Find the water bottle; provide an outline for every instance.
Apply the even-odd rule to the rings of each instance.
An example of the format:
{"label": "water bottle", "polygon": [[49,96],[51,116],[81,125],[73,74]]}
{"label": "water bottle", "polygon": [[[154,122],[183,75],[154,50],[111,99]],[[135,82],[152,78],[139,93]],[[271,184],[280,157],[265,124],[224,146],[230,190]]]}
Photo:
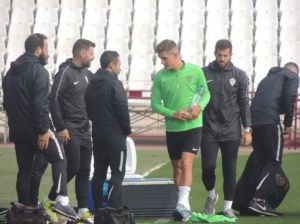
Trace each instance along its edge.
{"label": "water bottle", "polygon": [[205,89],[206,88],[202,85],[201,84],[194,96],[192,100],[191,106],[193,106],[198,105],[201,99]]}

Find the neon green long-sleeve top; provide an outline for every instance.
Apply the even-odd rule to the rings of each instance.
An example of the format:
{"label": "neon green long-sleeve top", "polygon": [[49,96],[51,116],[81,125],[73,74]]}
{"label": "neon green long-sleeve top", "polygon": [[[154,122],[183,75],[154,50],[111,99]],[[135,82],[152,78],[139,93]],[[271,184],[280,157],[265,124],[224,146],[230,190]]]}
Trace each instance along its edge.
{"label": "neon green long-sleeve top", "polygon": [[[183,67],[179,70],[169,70],[163,69],[158,72],[155,77],[152,88],[151,101],[151,106],[153,111],[161,114],[165,116],[165,121],[166,131],[173,132],[177,132],[189,130],[195,128],[202,127],[202,112],[205,108],[208,103],[210,98],[210,94],[207,85],[206,79],[203,72],[201,68],[195,65],[189,63],[185,63]],[[204,87],[204,92],[199,103],[200,109],[201,107],[201,112],[196,119],[183,121],[181,120],[176,120],[172,118],[173,113],[180,110],[186,109],[191,106],[192,100],[194,96],[198,89],[202,84]]]}

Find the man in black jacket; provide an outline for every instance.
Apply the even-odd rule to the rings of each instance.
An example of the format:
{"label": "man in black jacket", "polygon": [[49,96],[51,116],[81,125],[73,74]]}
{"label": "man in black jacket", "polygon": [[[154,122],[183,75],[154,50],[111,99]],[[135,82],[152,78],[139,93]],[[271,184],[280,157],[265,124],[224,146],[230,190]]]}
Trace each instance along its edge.
{"label": "man in black jacket", "polygon": [[220,147],[222,155],[222,162],[224,185],[223,183],[224,197],[224,205],[223,214],[228,217],[235,218],[231,208],[236,184],[236,162],[241,136],[241,121],[244,128],[243,140],[245,144],[251,144],[251,136],[250,129],[251,125],[249,104],[248,91],[248,79],[246,73],[233,65],[231,62],[232,48],[231,42],[227,40],[220,40],[216,42],[215,53],[216,60],[212,62],[206,67],[203,68],[206,78],[208,87],[211,95],[211,99],[204,111],[203,118],[203,131],[201,148],[202,168],[202,179],[208,193],[208,197],[205,204],[204,212],[208,214],[215,214],[215,205],[218,199],[218,195],[215,190],[215,172],[217,155]]}
{"label": "man in black jacket", "polygon": [[[43,66],[47,63],[48,57],[48,46],[47,37],[42,34],[37,33],[29,36],[25,42],[25,48],[26,52],[14,61],[3,80],[3,85],[4,99],[3,105],[7,114],[10,140],[14,142],[18,167],[17,181],[16,185],[18,197],[18,201],[26,205],[32,203],[35,199],[30,197],[31,188],[36,188],[36,186],[31,186],[31,178],[36,151],[40,150],[46,160],[52,164],[53,185],[48,196],[54,205],[50,207],[58,212],[76,219],[77,217],[76,213],[69,203],[69,199],[67,195],[67,187],[66,160],[64,152],[52,130],[51,121],[49,117],[49,103],[48,99],[49,93],[49,75],[47,71]],[[57,217],[53,215],[49,209],[48,212],[53,222],[57,221]]]}
{"label": "man in black jacket", "polygon": [[111,170],[111,177],[109,184],[108,206],[116,208],[121,205],[121,187],[125,172],[126,158],[127,154],[126,143],[126,138],[131,132],[127,98],[126,92],[121,82],[117,77],[121,70],[120,67],[121,64],[118,52],[112,51],[105,51],[101,56],[100,61],[101,67],[96,73],[92,79],[86,91],[85,98],[88,116],[92,122],[92,126],[94,165],[94,172],[92,182],[92,190],[95,210],[102,207],[103,198],[102,193],[103,184],[107,176],[108,166]]}
{"label": "man in black jacket", "polygon": [[60,65],[58,73],[55,75],[50,96],[50,108],[53,122],[59,137],[63,143],[67,159],[67,180],[68,182],[75,177],[75,186],[76,196],[78,203],[78,216],[82,219],[87,221],[93,223],[93,217],[87,208],[88,204],[88,182],[90,171],[92,151],[91,137],[89,121],[87,116],[84,98],[84,95],[89,82],[92,77],[92,73],[87,69],[94,58],[94,52],[95,44],[89,40],[83,39],[78,39],[73,46],[73,58],[68,59]]}
{"label": "man in black jacket", "polygon": [[[299,78],[298,74],[299,70],[297,64],[290,62],[282,68],[278,67],[274,67],[270,69],[267,75],[259,84],[251,105],[251,111],[254,155],[259,163],[264,164],[258,180],[255,194],[253,200],[250,201],[248,208],[256,213],[271,216],[278,216],[282,214],[271,207],[267,199],[271,189],[269,189],[277,186],[272,186],[272,170],[273,170],[281,166],[283,147],[283,133],[280,121],[280,114],[284,114],[284,119],[283,123],[284,127],[284,132],[290,133],[292,124],[295,100],[298,94]],[[288,182],[285,178],[281,178],[277,177],[276,184],[288,187]]]}

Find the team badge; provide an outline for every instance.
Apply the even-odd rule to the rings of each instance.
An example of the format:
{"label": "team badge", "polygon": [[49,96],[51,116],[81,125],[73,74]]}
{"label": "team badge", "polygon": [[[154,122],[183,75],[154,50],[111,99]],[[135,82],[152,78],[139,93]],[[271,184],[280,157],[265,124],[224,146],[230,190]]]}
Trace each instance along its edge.
{"label": "team badge", "polygon": [[234,85],[236,82],[235,78],[230,78],[229,81],[230,85],[233,86],[234,86]]}

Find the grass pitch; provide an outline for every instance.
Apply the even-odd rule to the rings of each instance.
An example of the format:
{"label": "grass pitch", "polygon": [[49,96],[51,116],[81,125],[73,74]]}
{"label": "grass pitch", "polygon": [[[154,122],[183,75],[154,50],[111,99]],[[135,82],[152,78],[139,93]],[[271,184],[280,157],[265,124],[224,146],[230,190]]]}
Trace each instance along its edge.
{"label": "grass pitch", "polygon": [[[255,217],[239,216],[236,223],[241,224],[300,224],[300,180],[299,176],[300,170],[299,166],[300,158],[300,153],[295,153],[285,153],[283,160],[283,168],[290,181],[290,190],[285,199],[277,210],[284,213],[284,217]],[[0,207],[10,207],[10,202],[16,200],[15,182],[17,170],[14,148],[0,148]],[[138,146],[137,154],[138,158],[137,173],[144,174],[154,167],[165,164],[157,170],[153,171],[148,177],[172,177],[172,171],[166,150],[142,150]],[[200,156],[197,156],[193,172],[193,183],[190,200],[193,211],[201,212],[203,208],[207,194],[202,183],[201,176]],[[217,178],[216,189],[220,196],[220,199],[217,205],[217,211],[222,211],[223,205],[223,200],[222,184],[223,184],[220,158],[218,158],[216,174]],[[46,196],[51,186],[51,170],[48,168],[41,184],[40,195],[40,199]],[[135,222],[139,224],[162,223],[179,223],[169,219],[139,219]],[[249,154],[241,152],[238,158],[237,176],[240,176]],[[72,204],[76,207],[76,201],[74,193],[74,181],[68,184],[68,189]]]}

